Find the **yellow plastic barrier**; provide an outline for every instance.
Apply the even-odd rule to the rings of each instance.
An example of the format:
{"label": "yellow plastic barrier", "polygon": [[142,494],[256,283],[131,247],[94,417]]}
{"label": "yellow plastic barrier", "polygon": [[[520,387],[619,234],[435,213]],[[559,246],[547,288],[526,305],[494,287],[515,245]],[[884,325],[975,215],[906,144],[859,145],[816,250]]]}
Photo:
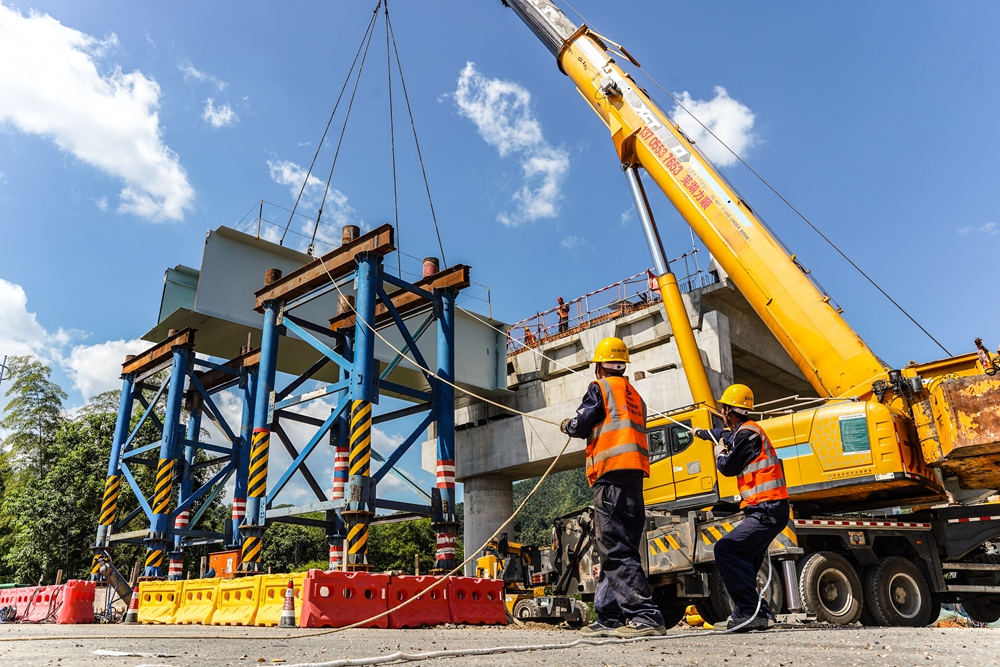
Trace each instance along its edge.
{"label": "yellow plastic barrier", "polygon": [[262,575],[261,582],[260,598],[255,625],[265,627],[272,627],[278,625],[283,608],[286,591],[289,580],[293,582],[295,614],[296,626],[299,622],[301,610],[301,592],[306,573]]}
{"label": "yellow plastic barrier", "polygon": [[212,625],[248,626],[254,624],[259,602],[262,575],[219,581],[219,585],[216,608],[211,621]]}
{"label": "yellow plastic barrier", "polygon": [[180,602],[184,581],[147,581],[139,583],[139,598],[138,621],[144,624],[172,624]]}
{"label": "yellow plastic barrier", "polygon": [[180,604],[174,617],[174,624],[198,624],[207,625],[211,624],[218,600],[219,584],[218,578],[185,581],[181,596]]}

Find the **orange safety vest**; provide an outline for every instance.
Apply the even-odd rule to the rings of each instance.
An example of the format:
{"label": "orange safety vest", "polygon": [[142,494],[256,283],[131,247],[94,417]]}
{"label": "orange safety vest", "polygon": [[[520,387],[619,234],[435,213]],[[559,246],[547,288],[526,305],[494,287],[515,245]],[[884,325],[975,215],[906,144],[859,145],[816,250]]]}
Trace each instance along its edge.
{"label": "orange safety vest", "polygon": [[745,429],[757,433],[761,440],[761,450],[759,455],[746,466],[737,478],[741,499],[741,508],[751,505],[756,505],[762,502],[779,500],[789,498],[779,457],[765,432],[754,421],[746,421],[736,431]]}
{"label": "orange safety vest", "polygon": [[588,433],[586,452],[588,481],[591,486],[602,475],[613,470],[641,470],[645,477],[649,477],[649,458],[646,431],[646,407],[644,401],[626,378],[612,376],[597,381],[605,405],[605,420]]}

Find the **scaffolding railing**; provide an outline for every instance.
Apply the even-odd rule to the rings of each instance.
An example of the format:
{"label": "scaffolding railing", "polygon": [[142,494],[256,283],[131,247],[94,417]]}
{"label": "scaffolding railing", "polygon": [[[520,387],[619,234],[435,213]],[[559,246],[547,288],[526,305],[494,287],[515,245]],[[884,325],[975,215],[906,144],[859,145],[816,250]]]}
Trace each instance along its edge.
{"label": "scaffolding railing", "polygon": [[[650,268],[639,273],[578,297],[514,323],[508,328],[507,339],[508,355],[516,354],[528,348],[557,339],[652,306],[662,301],[656,279]],[[674,259],[670,263],[684,262],[685,276],[678,280],[680,291],[685,293],[716,283],[716,276],[701,269],[697,261],[697,248]]]}

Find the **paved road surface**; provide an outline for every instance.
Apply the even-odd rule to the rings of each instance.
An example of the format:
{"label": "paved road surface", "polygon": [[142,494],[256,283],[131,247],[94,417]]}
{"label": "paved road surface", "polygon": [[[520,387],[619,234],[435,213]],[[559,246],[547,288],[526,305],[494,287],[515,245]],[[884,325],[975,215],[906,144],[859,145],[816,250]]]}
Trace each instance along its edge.
{"label": "paved road surface", "polygon": [[[529,628],[450,627],[414,630],[356,630],[316,636],[316,630],[182,626],[62,626],[0,625],[0,667],[148,666],[193,667],[283,665],[326,662],[346,658],[363,658],[394,653],[572,642],[580,637],[575,632],[530,624]],[[448,667],[506,666],[579,667],[647,667],[668,666],[691,667],[827,667],[865,666],[978,667],[1000,664],[1000,630],[953,628],[896,629],[808,627],[742,635],[728,635],[678,628],[658,640],[603,646],[580,646],[568,649],[429,660],[418,664]],[[97,655],[95,651],[161,654],[166,657]]]}

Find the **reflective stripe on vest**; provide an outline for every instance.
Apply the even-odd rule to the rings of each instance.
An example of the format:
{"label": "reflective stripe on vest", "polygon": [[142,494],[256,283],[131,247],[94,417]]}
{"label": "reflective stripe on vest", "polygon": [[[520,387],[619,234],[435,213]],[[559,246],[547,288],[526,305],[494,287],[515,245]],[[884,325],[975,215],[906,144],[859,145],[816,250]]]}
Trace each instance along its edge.
{"label": "reflective stripe on vest", "polygon": [[752,422],[744,422],[737,431],[745,429],[757,434],[761,441],[761,450],[758,456],[748,464],[738,477],[738,484],[742,501],[741,507],[758,504],[762,502],[787,499],[788,495],[780,460],[765,432],[756,424]]}
{"label": "reflective stripe on vest", "polygon": [[647,410],[644,402],[625,377],[609,377],[597,381],[605,406],[605,420],[589,432],[586,452],[588,481],[591,485],[602,475],[613,470],[641,470],[645,476],[649,476],[649,458],[645,423]]}

